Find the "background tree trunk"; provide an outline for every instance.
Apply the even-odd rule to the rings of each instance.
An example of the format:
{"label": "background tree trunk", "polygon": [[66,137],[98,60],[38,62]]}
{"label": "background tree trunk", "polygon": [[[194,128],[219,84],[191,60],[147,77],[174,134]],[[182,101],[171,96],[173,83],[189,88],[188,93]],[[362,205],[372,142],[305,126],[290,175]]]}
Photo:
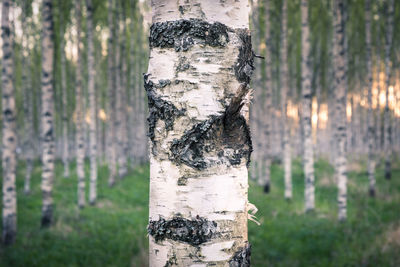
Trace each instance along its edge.
{"label": "background tree trunk", "polygon": [[75,0],[75,6],[77,22],[77,56],[76,79],[76,144],[76,154],[78,185],[78,189],[77,193],[78,199],[78,204],[79,208],[83,208],[85,205],[85,172],[84,168],[85,148],[85,142],[84,121],[85,117],[83,103],[84,99],[82,87],[82,79],[83,67],[81,58],[82,56],[82,52],[80,47],[81,41],[81,22],[82,18],[81,3],[82,0]]}
{"label": "background tree trunk", "polygon": [[393,26],[394,22],[393,18],[394,14],[394,0],[388,0],[386,8],[387,8],[387,18],[386,35],[385,58],[385,73],[386,99],[384,115],[384,138],[385,160],[385,179],[391,179],[391,161],[392,157],[391,130],[391,119],[389,107],[389,89],[391,76],[391,72],[390,59],[392,43],[393,35]]}
{"label": "background tree trunk", "polygon": [[305,210],[308,211],[314,210],[315,206],[315,196],[314,173],[314,157],[312,137],[311,112],[312,104],[311,76],[310,57],[310,34],[308,16],[308,4],[306,0],[301,0],[301,10],[302,32],[301,36],[302,50],[301,72],[302,96],[302,107],[301,105],[302,114],[301,118],[303,130],[303,145],[304,153],[303,158],[305,181]]}
{"label": "background tree trunk", "polygon": [[370,0],[366,0],[365,5],[365,14],[366,36],[366,53],[367,69],[368,103],[368,112],[367,117],[368,129],[367,133],[368,143],[368,163],[367,170],[368,168],[369,186],[369,193],[372,198],[375,194],[375,164],[373,152],[374,150],[374,125],[372,109],[372,63],[371,56],[372,58],[371,39],[371,4]]}
{"label": "background tree trunk", "polygon": [[150,174],[150,219],[148,230],[150,237],[150,266],[163,266],[173,264],[180,266],[207,265],[215,264],[227,266],[249,266],[250,247],[247,240],[248,200],[247,202],[248,174],[247,168],[251,151],[251,145],[248,122],[248,85],[253,68],[253,55],[248,27],[249,23],[247,1],[229,1],[229,4],[212,1],[202,1],[201,6],[189,1],[180,5],[174,1],[153,0],[152,4],[153,12],[153,23],[150,30],[150,42],[151,52],[148,72],[145,76],[145,86],[149,100]]}
{"label": "background tree trunk", "polygon": [[10,15],[13,8],[12,6],[13,2],[9,0],[4,0],[2,4],[2,15],[1,20],[3,60],[2,61],[2,173],[2,178],[3,184],[2,191],[3,203],[2,216],[3,220],[2,233],[2,240],[5,245],[9,245],[15,242],[17,228],[17,210],[16,187],[16,147],[17,143],[16,128],[16,118],[15,93],[13,77],[14,68],[13,55],[13,51],[12,30],[10,26]]}
{"label": "background tree trunk", "polygon": [[42,15],[43,25],[41,42],[42,50],[42,64],[41,85],[42,89],[41,102],[41,131],[42,135],[41,139],[42,151],[42,165],[43,163],[41,188],[43,193],[42,214],[41,224],[43,228],[51,225],[53,214],[53,199],[52,195],[54,176],[55,145],[54,134],[54,101],[53,97],[54,93],[53,84],[54,43],[53,39],[54,35],[52,7],[52,0],[43,0]]}
{"label": "background tree trunk", "polygon": [[88,93],[89,97],[90,119],[89,129],[90,155],[90,174],[89,201],[91,205],[95,204],[97,197],[97,138],[96,134],[97,130],[97,121],[96,98],[95,82],[94,77],[95,77],[94,58],[93,35],[93,8],[91,0],[86,0],[87,14],[87,40],[88,52]]}
{"label": "background tree trunk", "polygon": [[287,116],[287,103],[289,88],[289,74],[288,65],[287,32],[287,1],[283,0],[282,7],[282,21],[280,53],[281,56],[280,61],[281,70],[280,71],[281,100],[281,108],[283,132],[282,141],[283,139],[283,159],[284,173],[285,191],[284,195],[287,200],[292,198],[291,156],[290,134]]}
{"label": "background tree trunk", "polygon": [[336,103],[335,107],[336,131],[336,140],[337,153],[335,161],[335,170],[338,187],[338,219],[342,221],[346,219],[347,215],[347,170],[346,147],[346,113],[347,93],[346,60],[345,27],[345,9],[346,7],[343,0],[335,0],[335,26],[334,30],[335,36],[335,50],[338,54],[334,55],[335,79],[335,98]]}

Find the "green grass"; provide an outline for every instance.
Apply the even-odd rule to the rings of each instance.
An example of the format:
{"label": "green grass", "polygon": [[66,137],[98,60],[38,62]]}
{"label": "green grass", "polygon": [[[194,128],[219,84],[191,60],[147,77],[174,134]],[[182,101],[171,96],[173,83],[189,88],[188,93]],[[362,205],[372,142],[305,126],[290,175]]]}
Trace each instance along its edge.
{"label": "green grass", "polygon": [[[281,166],[274,164],[272,168],[272,180],[271,193],[267,195],[262,192],[262,188],[250,181],[249,201],[258,207],[257,217],[262,224],[258,226],[249,220],[249,238],[252,245],[252,266],[400,266],[400,170],[395,168],[392,181],[384,181],[382,168],[377,169],[377,195],[375,199],[368,198],[368,183],[364,164],[352,166],[349,175],[348,210],[348,221],[344,223],[337,223],[336,190],[333,178],[333,169],[326,161],[320,160],[316,163],[317,188],[316,193],[316,212],[304,214],[303,198],[304,186],[300,162],[296,160],[293,165],[294,198],[289,202],[283,199],[283,174]],[[62,165],[57,162],[54,195],[56,204],[54,225],[49,229],[40,229],[41,194],[40,189],[40,166],[36,164],[32,181],[33,192],[27,196],[23,194],[24,167],[22,163],[18,170],[18,233],[16,244],[7,248],[0,248],[0,266],[147,266],[148,241],[146,230],[148,214],[148,185],[149,169],[147,165],[138,167],[123,180],[119,181],[114,188],[107,188],[107,168],[103,167],[99,169],[98,203],[94,207],[88,206],[82,210],[78,209],[76,203],[76,175],[68,179],[62,178]]]}

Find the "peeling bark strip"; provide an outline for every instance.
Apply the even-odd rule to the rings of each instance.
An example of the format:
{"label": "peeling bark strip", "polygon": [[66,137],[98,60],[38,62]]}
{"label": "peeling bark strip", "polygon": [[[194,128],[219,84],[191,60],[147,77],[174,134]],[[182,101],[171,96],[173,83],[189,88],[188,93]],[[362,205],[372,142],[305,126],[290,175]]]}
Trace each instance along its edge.
{"label": "peeling bark strip", "polygon": [[228,28],[224,25],[218,22],[211,24],[205,21],[198,19],[183,20],[171,21],[151,24],[150,32],[149,40],[151,48],[157,47],[164,48],[175,48],[175,51],[186,51],[195,44],[209,45],[215,47],[224,47],[229,40],[228,33]]}
{"label": "peeling bark strip", "polygon": [[2,48],[3,55],[2,64],[2,137],[2,197],[3,208],[2,211],[2,219],[3,223],[2,232],[2,239],[4,244],[7,245],[14,243],[17,229],[17,217],[16,180],[16,143],[17,145],[15,119],[16,115],[15,100],[15,92],[13,80],[13,50],[12,39],[10,35],[10,24],[9,15],[12,10],[12,1],[5,0],[2,7],[1,30],[1,36],[3,41]]}
{"label": "peeling bark strip", "polygon": [[229,262],[229,267],[249,267],[250,265],[251,247],[251,245],[250,244],[246,244],[246,246],[237,251],[234,256]]}
{"label": "peeling bark strip", "polygon": [[216,234],[217,230],[217,223],[213,221],[209,221],[206,219],[198,216],[193,220],[189,220],[184,218],[176,217],[170,220],[166,220],[162,218],[157,221],[150,221],[148,228],[148,233],[155,238],[156,242],[161,241],[166,239],[170,239],[187,243],[193,245],[199,245],[206,242],[212,238]]}
{"label": "peeling bark strip", "polygon": [[230,266],[246,266],[249,253],[242,251],[247,246],[248,194],[248,171],[247,166],[252,148],[248,124],[250,91],[248,85],[254,66],[248,24],[248,2],[244,0],[228,0],[223,2],[208,0],[195,0],[182,3],[171,0],[152,0],[153,14],[153,22],[150,35],[150,56],[148,72],[145,76],[145,88],[149,99],[150,179],[149,243],[149,265],[153,267],[172,266]]}

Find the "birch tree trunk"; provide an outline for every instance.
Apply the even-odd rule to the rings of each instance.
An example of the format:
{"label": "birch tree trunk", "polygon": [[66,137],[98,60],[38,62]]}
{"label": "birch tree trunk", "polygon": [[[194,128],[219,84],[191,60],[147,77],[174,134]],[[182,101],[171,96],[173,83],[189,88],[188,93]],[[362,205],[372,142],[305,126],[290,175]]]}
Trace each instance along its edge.
{"label": "birch tree trunk", "polygon": [[54,42],[53,39],[54,35],[52,7],[53,1],[51,0],[43,0],[42,13],[42,38],[41,42],[42,56],[42,61],[41,84],[42,89],[41,100],[41,128],[42,164],[42,178],[41,187],[43,195],[42,214],[41,223],[42,227],[47,227],[51,225],[53,214],[53,199],[52,195],[54,176],[55,145],[54,134],[54,101],[53,97],[54,93],[53,82]]}
{"label": "birch tree trunk", "polygon": [[310,32],[308,18],[308,4],[307,0],[301,0],[301,9],[302,31],[301,37],[302,49],[301,75],[302,79],[301,86],[302,84],[302,114],[301,118],[303,130],[303,157],[305,181],[305,210],[308,211],[314,210],[315,206],[315,196],[314,173],[314,166],[312,134],[311,115],[312,101],[311,78],[310,49]]}
{"label": "birch tree trunk", "polygon": [[97,129],[96,94],[94,77],[95,77],[94,57],[93,36],[93,11],[92,0],[86,0],[87,14],[87,36],[88,70],[88,92],[89,98],[90,118],[89,131],[90,153],[90,172],[89,201],[91,205],[95,204],[97,197],[97,135],[96,137]]}
{"label": "birch tree trunk", "polygon": [[[62,159],[64,167],[64,171],[63,176],[68,178],[70,175],[69,162],[69,146],[68,125],[69,121],[67,111],[67,97],[66,70],[65,47],[64,31],[65,25],[62,23],[60,23],[60,31],[61,35],[60,42],[61,76],[62,103],[62,134],[63,150]],[[62,16],[61,14],[60,20],[62,20]]]}
{"label": "birch tree trunk", "polygon": [[28,33],[26,29],[28,25],[26,15],[26,5],[24,8],[22,20],[23,33],[22,42],[22,49],[23,53],[22,58],[22,80],[23,96],[24,118],[24,144],[23,146],[26,163],[26,170],[24,186],[24,193],[29,194],[31,190],[30,184],[33,167],[34,154],[33,147],[33,143],[32,139],[34,135],[33,128],[33,93],[31,81],[31,70],[29,42]]}
{"label": "birch tree trunk", "polygon": [[372,58],[371,43],[371,0],[366,0],[365,5],[365,13],[366,35],[366,47],[367,75],[368,97],[368,112],[367,117],[368,129],[367,133],[368,143],[368,165],[369,189],[369,193],[371,197],[375,196],[375,164],[373,152],[374,148],[374,127],[372,105],[372,63],[371,56]]}
{"label": "birch tree trunk", "polygon": [[287,1],[283,0],[282,7],[282,25],[281,36],[280,67],[281,65],[280,73],[281,97],[281,111],[282,115],[283,135],[282,139],[283,141],[283,157],[284,173],[285,191],[284,195],[286,199],[292,199],[291,162],[291,149],[289,132],[289,128],[287,120],[287,100],[289,88],[289,84],[288,77],[289,73],[288,69],[288,65],[287,34]]}
{"label": "birch tree trunk", "polygon": [[81,22],[82,18],[81,5],[81,0],[75,0],[75,7],[77,22],[77,57],[76,80],[76,143],[76,160],[77,164],[76,169],[77,169],[78,185],[77,195],[78,199],[78,204],[79,208],[83,208],[85,205],[85,173],[84,168],[85,148],[84,143],[85,143],[84,120],[83,103],[82,76],[83,70],[81,56],[82,58],[81,47],[80,48],[81,40]]}
{"label": "birch tree trunk", "polygon": [[116,165],[116,152],[115,127],[114,123],[115,119],[115,78],[114,74],[115,62],[113,45],[114,41],[114,25],[113,14],[115,5],[113,0],[108,0],[108,16],[109,32],[107,52],[108,58],[107,74],[108,78],[107,80],[108,96],[108,116],[107,135],[108,139],[107,146],[109,159],[109,175],[108,182],[109,186],[113,186],[115,184],[115,180],[117,172]]}
{"label": "birch tree trunk", "polygon": [[2,216],[3,221],[2,230],[2,240],[4,245],[11,245],[15,241],[17,229],[17,210],[16,187],[16,147],[17,143],[16,128],[16,116],[15,93],[13,77],[14,65],[13,49],[10,25],[10,14],[12,10],[12,1],[8,0],[4,0],[2,6],[1,26],[2,46],[3,53],[2,64],[2,179],[3,183],[2,188],[3,203]]}
{"label": "birch tree trunk", "polygon": [[338,186],[338,219],[341,221],[346,220],[347,214],[347,171],[346,148],[346,117],[347,87],[346,66],[345,21],[345,5],[343,0],[335,0],[335,14],[334,12],[335,25],[334,32],[335,36],[334,49],[338,53],[334,56],[335,78],[335,98],[336,139],[337,152],[335,162],[335,170]]}
{"label": "birch tree trunk", "polygon": [[250,246],[247,240],[248,203],[247,198],[248,180],[248,165],[252,148],[248,123],[249,88],[250,76],[253,70],[253,55],[249,30],[249,8],[247,0],[219,2],[209,0],[203,1],[192,1],[179,4],[175,1],[152,0],[153,23],[150,29],[150,45],[151,51],[148,72],[145,76],[145,87],[149,102],[150,174],[150,219],[148,229],[150,241],[150,266],[168,266],[174,264],[178,266],[250,266]]}
{"label": "birch tree trunk", "polygon": [[386,100],[384,114],[384,138],[385,160],[385,178],[389,180],[391,177],[391,160],[392,156],[391,131],[391,119],[389,107],[389,89],[391,76],[391,72],[390,59],[392,43],[393,35],[393,26],[394,22],[393,18],[394,14],[394,0],[390,0],[386,2],[387,6],[387,13],[386,37],[385,54],[385,74],[386,82],[385,80],[386,92]]}

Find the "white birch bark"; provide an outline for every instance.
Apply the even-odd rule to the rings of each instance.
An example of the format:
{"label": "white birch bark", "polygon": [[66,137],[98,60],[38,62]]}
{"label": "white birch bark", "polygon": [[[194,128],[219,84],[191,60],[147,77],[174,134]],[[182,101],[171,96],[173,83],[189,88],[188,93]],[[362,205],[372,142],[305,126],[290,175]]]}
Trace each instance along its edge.
{"label": "white birch bark", "polygon": [[310,54],[310,33],[308,17],[309,17],[308,12],[309,12],[307,0],[301,0],[301,12],[302,32],[301,36],[302,50],[301,73],[302,81],[301,83],[302,87],[302,114],[301,119],[303,131],[303,158],[305,181],[305,210],[308,211],[314,210],[315,206],[314,163],[314,155],[312,139],[311,111],[312,105],[311,73]]}
{"label": "white birch bark", "polygon": [[335,0],[335,14],[334,12],[335,26],[334,31],[335,37],[334,50],[338,53],[334,56],[335,78],[335,99],[336,139],[337,152],[335,162],[335,170],[338,187],[338,219],[341,221],[346,220],[347,214],[347,170],[346,147],[346,119],[347,87],[346,66],[345,21],[345,5],[343,0]]}
{"label": "white birch bark", "polygon": [[15,241],[17,230],[17,216],[16,181],[16,147],[17,143],[16,128],[16,118],[15,91],[13,77],[14,65],[12,33],[10,18],[10,14],[13,9],[11,0],[4,0],[2,4],[1,25],[2,49],[3,54],[2,63],[2,183],[2,196],[3,200],[2,217],[2,240],[4,245],[11,245]]}
{"label": "white birch bark", "polygon": [[371,197],[375,196],[375,172],[374,147],[374,128],[372,104],[372,64],[371,33],[371,0],[366,0],[365,5],[365,15],[366,37],[367,76],[368,96],[368,104],[367,125],[368,123],[367,138],[368,157],[367,170],[368,168],[369,186],[369,193]]}
{"label": "white birch bark", "polygon": [[83,105],[84,97],[82,87],[82,77],[83,69],[81,57],[82,57],[81,46],[81,22],[82,18],[81,3],[82,0],[75,0],[75,7],[77,22],[77,56],[76,79],[76,111],[75,109],[76,117],[76,166],[78,182],[77,193],[78,200],[77,198],[79,208],[83,208],[85,205],[85,173],[84,168],[85,148],[84,111],[84,103]]}
{"label": "white birch bark", "polygon": [[47,227],[51,225],[53,214],[53,199],[52,195],[54,176],[55,145],[54,134],[54,101],[53,97],[54,93],[53,82],[54,42],[53,44],[54,27],[53,27],[52,0],[43,0],[42,13],[42,37],[41,41],[42,57],[41,87],[41,135],[42,157],[42,176],[41,187],[43,196],[42,209],[42,214],[41,223],[42,227]]}
{"label": "white birch bark", "polygon": [[235,1],[231,0],[222,3],[209,0],[184,2],[152,0],[153,22],[150,32],[150,43],[151,51],[148,72],[145,76],[145,85],[149,102],[150,172],[150,220],[148,228],[150,241],[150,266],[168,266],[173,264],[180,266],[249,266],[249,246],[247,238],[248,200],[247,202],[248,176],[247,165],[251,150],[251,143],[248,129],[248,85],[253,67],[253,56],[248,28],[249,22],[249,6],[246,0]]}
{"label": "white birch bark", "polygon": [[386,100],[385,104],[384,117],[384,134],[385,168],[385,178],[389,180],[391,177],[391,172],[392,148],[392,140],[391,133],[392,129],[391,124],[391,117],[389,107],[389,89],[391,77],[391,67],[390,58],[392,45],[393,35],[393,29],[394,19],[393,21],[394,13],[394,0],[389,0],[386,2],[387,6],[387,13],[386,34],[385,57],[385,74]]}
{"label": "white birch bark", "polygon": [[90,154],[90,176],[89,197],[89,201],[91,205],[95,204],[97,197],[97,135],[96,137],[97,129],[97,113],[96,104],[95,75],[94,57],[93,36],[93,11],[92,0],[86,0],[87,14],[87,36],[88,70],[88,89],[89,101],[90,117],[89,132]]}
{"label": "white birch bark", "polygon": [[281,105],[282,123],[283,129],[282,133],[283,153],[284,179],[285,186],[284,195],[287,200],[292,198],[291,156],[291,151],[290,136],[289,127],[287,119],[287,102],[289,87],[288,75],[289,75],[288,67],[288,63],[287,34],[287,1],[283,0],[282,7],[282,20],[280,54],[280,67],[281,65],[280,73],[281,97]]}

